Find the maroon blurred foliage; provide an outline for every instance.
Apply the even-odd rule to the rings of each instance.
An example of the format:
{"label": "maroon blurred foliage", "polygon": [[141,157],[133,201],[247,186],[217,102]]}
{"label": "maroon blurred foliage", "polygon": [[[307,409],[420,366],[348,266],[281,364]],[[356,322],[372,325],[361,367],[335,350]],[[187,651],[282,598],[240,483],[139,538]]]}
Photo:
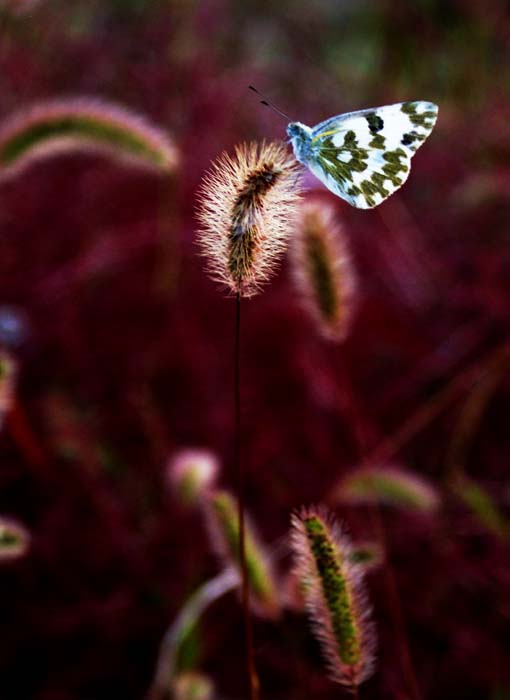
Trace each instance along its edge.
{"label": "maroon blurred foliage", "polygon": [[[510,314],[510,181],[509,16],[504,0],[424,0],[419,3],[283,2],[173,2],[43,0],[21,15],[1,11],[1,119],[31,101],[63,95],[89,95],[115,100],[146,115],[172,134],[183,155],[181,171],[166,180],[95,157],[69,156],[38,164],[20,178],[1,185],[0,234],[0,334],[20,363],[18,395],[1,436],[0,512],[24,523],[33,535],[29,556],[1,568],[2,628],[0,648],[1,700],[142,699],[150,683],[162,634],[192,590],[217,571],[199,516],[180,507],[165,485],[165,464],[176,449],[191,445],[216,450],[224,466],[222,484],[232,485],[232,400],[234,304],[207,279],[194,240],[196,188],[211,159],[241,140],[283,137],[285,122],[259,105],[245,87],[253,82],[298,119],[312,124],[335,113],[407,99],[429,99],[441,105],[437,129],[414,159],[412,176],[401,191],[374,211],[357,211],[327,193],[351,239],[361,287],[359,310],[350,338],[340,347],[323,342],[302,312],[286,267],[262,294],[242,306],[243,449],[249,471],[249,507],[266,540],[281,554],[292,508],[327,499],[334,483],[366,455],[398,462],[433,481],[445,499],[437,515],[416,515],[387,508],[382,515],[420,693],[426,700],[510,698],[510,591],[509,547],[466,509],[449,487],[451,475],[462,469],[485,488],[508,517],[510,504],[508,411],[510,388],[506,347]],[[256,624],[257,661],[265,700],[340,697],[342,691],[327,680],[317,647],[302,616],[289,612],[280,624]],[[242,697],[243,674],[240,609],[233,594],[207,612],[194,652],[196,664],[214,677],[220,698]],[[368,578],[380,637],[378,670],[361,695],[394,700],[409,698],[384,573],[376,568]],[[462,450],[453,450],[464,405],[486,376],[500,373],[461,436]],[[336,509],[358,540],[375,536],[368,508]],[[13,332],[13,314],[24,327]]]}

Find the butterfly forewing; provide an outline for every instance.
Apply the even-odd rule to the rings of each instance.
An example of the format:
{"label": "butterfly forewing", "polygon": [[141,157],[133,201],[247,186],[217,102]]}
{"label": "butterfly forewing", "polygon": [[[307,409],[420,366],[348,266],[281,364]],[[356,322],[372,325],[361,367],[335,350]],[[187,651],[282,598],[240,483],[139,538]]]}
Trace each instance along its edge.
{"label": "butterfly forewing", "polygon": [[392,105],[340,115],[319,124],[312,130],[310,156],[307,163],[313,173],[332,191],[357,208],[371,208],[379,204],[403,184],[409,175],[411,158],[433,129],[437,116],[438,107],[430,102],[417,101]]}

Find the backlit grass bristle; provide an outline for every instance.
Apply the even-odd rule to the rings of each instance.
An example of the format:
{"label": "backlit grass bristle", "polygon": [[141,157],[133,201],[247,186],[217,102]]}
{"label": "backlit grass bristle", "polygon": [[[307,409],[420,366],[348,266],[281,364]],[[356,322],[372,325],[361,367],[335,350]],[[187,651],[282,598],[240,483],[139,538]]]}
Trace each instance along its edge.
{"label": "backlit grass bristle", "polygon": [[309,201],[302,205],[298,219],[298,225],[291,249],[291,258],[294,276],[305,307],[316,323],[321,334],[331,340],[340,341],[344,339],[349,331],[355,307],[356,291],[356,279],[353,263],[344,233],[337,221],[333,209],[328,205],[319,201]]}
{"label": "backlit grass bristle", "polygon": [[[247,573],[250,591],[250,605],[256,613],[262,616],[274,619],[280,615],[280,606],[275,577],[269,559],[251,522],[247,519],[245,525],[245,548]],[[211,493],[206,506],[209,528],[213,545],[226,566],[233,565],[240,571],[240,557],[238,511],[236,499],[228,491],[218,490]]]}
{"label": "backlit grass bristle", "polygon": [[214,485],[219,469],[219,463],[215,454],[205,449],[183,449],[176,453],[169,461],[167,467],[167,476],[169,484],[174,492],[184,504],[189,506],[197,504],[208,489]]}
{"label": "backlit grass bristle", "polygon": [[16,380],[17,376],[17,364],[13,357],[6,351],[0,351],[0,429],[2,428],[7,414],[11,408],[14,400]]}
{"label": "backlit grass bristle", "polygon": [[199,240],[203,255],[208,259],[208,267],[212,278],[224,285],[233,293],[246,297],[256,294],[273,273],[285,248],[289,234],[293,228],[299,194],[300,169],[297,163],[288,153],[284,145],[276,142],[259,144],[253,143],[238,146],[233,157],[225,153],[220,156],[204,179],[197,214],[200,223]]}
{"label": "backlit grass bristle", "polygon": [[330,513],[323,506],[304,509],[292,516],[292,545],[294,553],[296,574],[302,583],[301,589],[305,598],[306,606],[315,633],[320,643],[332,679],[352,689],[356,688],[372,674],[374,666],[375,633],[370,618],[371,611],[367,601],[362,578],[364,568],[352,563],[352,546]]}
{"label": "backlit grass bristle", "polygon": [[440,505],[440,497],[434,486],[424,478],[414,473],[393,467],[366,467],[353,471],[341,480],[335,492],[334,500],[355,504],[369,504],[377,502],[417,511],[434,511]]}
{"label": "backlit grass bristle", "polygon": [[51,157],[56,154],[79,151],[90,152],[101,152],[122,161],[126,161],[151,170],[167,172],[174,170],[179,160],[177,148],[163,131],[138,114],[118,105],[97,99],[80,97],[56,99],[31,105],[8,117],[0,129],[0,180],[15,175],[36,160]]}
{"label": "backlit grass bristle", "polygon": [[18,522],[8,517],[0,516],[0,562],[9,561],[23,557],[28,550],[30,543],[30,536],[28,530]]}

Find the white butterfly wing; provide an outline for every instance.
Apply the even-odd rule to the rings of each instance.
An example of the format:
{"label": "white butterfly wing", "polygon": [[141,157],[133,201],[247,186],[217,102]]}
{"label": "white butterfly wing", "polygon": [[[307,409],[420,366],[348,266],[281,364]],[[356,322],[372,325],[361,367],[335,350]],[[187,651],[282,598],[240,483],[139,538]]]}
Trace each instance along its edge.
{"label": "white butterfly wing", "polygon": [[401,187],[409,175],[411,158],[430,134],[436,122],[438,109],[436,105],[430,102],[418,101],[392,105],[340,115],[324,121],[312,129],[309,155],[305,163],[310,169],[330,190],[358,208],[374,208]]}

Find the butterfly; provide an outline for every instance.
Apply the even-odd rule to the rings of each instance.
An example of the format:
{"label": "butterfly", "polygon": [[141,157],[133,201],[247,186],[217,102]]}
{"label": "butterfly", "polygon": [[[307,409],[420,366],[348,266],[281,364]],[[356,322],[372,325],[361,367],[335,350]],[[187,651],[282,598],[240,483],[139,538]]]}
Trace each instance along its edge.
{"label": "butterfly", "polygon": [[365,209],[376,207],[405,183],[410,171],[411,158],[430,134],[436,122],[438,111],[437,105],[424,101],[412,101],[342,114],[332,117],[312,128],[298,122],[289,123],[287,129],[297,160],[304,164],[330,190],[355,207]]}

